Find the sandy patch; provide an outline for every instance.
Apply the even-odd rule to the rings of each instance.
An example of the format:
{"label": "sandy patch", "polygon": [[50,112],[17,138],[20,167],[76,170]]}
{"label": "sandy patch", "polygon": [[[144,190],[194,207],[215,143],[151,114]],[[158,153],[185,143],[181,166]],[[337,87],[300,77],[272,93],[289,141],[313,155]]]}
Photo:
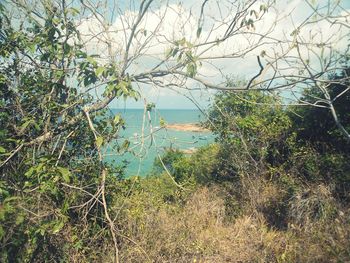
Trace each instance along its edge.
{"label": "sandy patch", "polygon": [[202,127],[199,124],[195,123],[175,123],[173,124],[167,124],[165,127],[168,129],[180,131],[201,132],[209,132],[209,130]]}

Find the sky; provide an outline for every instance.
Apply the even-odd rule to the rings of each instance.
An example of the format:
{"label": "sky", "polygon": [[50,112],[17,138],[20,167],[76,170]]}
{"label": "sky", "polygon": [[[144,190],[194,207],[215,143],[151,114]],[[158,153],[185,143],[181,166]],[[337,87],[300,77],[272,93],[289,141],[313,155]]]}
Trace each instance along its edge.
{"label": "sky", "polygon": [[[249,8],[256,13],[250,12],[246,19],[260,20],[254,23],[254,28],[248,29],[220,44],[211,46],[204,45],[197,48],[192,52],[200,58],[201,64],[198,68],[197,77],[212,83],[224,83],[224,76],[236,76],[249,79],[256,75],[260,68],[255,57],[265,52],[272,56],[285,51],[289,46],[276,44],[275,39],[293,41],[292,31],[301,26],[311,13],[311,9],[305,0],[278,0],[267,12],[262,12],[260,7],[269,1],[259,1]],[[132,76],[150,70],[164,58],[168,50],[174,45],[170,43],[185,37],[191,45],[213,41],[224,34],[238,7],[237,3],[242,1],[224,1],[209,0],[204,9],[202,20],[200,14],[202,0],[173,1],[155,1],[145,15],[138,28],[137,35],[130,48],[130,55],[142,54],[128,66],[127,72]],[[99,17],[88,17],[81,21],[78,30],[88,39],[86,47],[90,53],[97,53],[107,60],[111,58],[122,61],[127,40],[131,31],[130,27],[136,19],[139,1],[109,1]],[[167,84],[177,83],[182,80],[181,86],[186,88],[168,88],[145,84],[133,85],[141,92],[142,99],[136,102],[132,100],[113,100],[111,108],[144,108],[145,101],[155,103],[158,109],[190,109],[199,106],[204,108],[209,104],[215,94],[214,90],[206,89],[194,81],[168,77],[163,80]],[[348,32],[343,32],[336,26],[324,21],[304,26],[300,33],[305,40],[334,43],[336,49],[343,50],[348,44],[348,38],[339,38]],[[342,21],[349,24],[350,1],[342,0],[340,2],[344,10],[338,10],[336,14],[342,14]],[[309,1],[315,6],[324,6],[327,1],[315,1]],[[108,25],[108,34],[101,34],[105,28],[101,25],[101,21]],[[267,35],[272,38],[270,42],[266,38],[261,46],[261,35]],[[306,49],[301,51],[303,56],[313,58]],[[202,32],[198,38],[197,31],[199,22],[202,26]],[[111,50],[107,49],[106,38],[111,44]],[[262,59],[263,66],[267,65],[269,59]],[[288,54],[293,55],[297,51],[291,50]],[[103,91],[96,91],[97,97]],[[287,68],[284,75],[292,70]],[[102,36],[97,39],[90,36]],[[266,77],[273,73],[266,72]],[[167,67],[173,65],[169,61]],[[118,8],[113,8],[115,2]],[[315,71],[317,66],[315,62]]]}

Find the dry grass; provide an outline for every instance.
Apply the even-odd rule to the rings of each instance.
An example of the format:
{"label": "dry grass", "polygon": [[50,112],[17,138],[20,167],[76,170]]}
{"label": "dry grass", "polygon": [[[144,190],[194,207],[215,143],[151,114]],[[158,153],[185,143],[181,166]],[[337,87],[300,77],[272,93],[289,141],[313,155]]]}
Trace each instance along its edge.
{"label": "dry grass", "polygon": [[[277,261],[278,256],[284,253],[286,245],[285,238],[277,231],[268,229],[263,216],[253,216],[245,215],[231,222],[226,222],[224,219],[225,210],[224,201],[220,196],[218,189],[205,187],[197,191],[188,201],[184,207],[174,212],[169,209],[162,208],[158,212],[153,211],[146,212],[139,229],[128,229],[132,239],[138,243],[147,253],[150,259],[155,262],[268,262]],[[133,247],[127,246],[122,249],[123,257],[124,261],[131,262],[144,262],[145,256]]]}
{"label": "dry grass", "polygon": [[[157,206],[156,210],[154,204],[149,205],[146,198],[133,196],[134,201],[130,203],[130,215],[126,214],[127,222],[128,227],[124,232],[136,243],[124,242],[121,248],[121,262],[247,262],[350,262],[350,212],[329,212],[326,207],[335,205],[330,189],[323,185],[316,186],[310,189],[308,195],[299,192],[290,200],[288,214],[288,228],[280,230],[270,225],[264,208],[272,209],[283,200],[285,192],[278,189],[274,183],[256,180],[254,184],[249,185],[250,197],[242,203],[244,213],[237,217],[229,220],[225,217],[226,209],[225,195],[221,187],[201,187],[192,194],[184,205],[169,204]],[[142,212],[135,215],[137,209]],[[139,207],[135,207],[135,199]],[[300,223],[305,219],[304,225]]]}

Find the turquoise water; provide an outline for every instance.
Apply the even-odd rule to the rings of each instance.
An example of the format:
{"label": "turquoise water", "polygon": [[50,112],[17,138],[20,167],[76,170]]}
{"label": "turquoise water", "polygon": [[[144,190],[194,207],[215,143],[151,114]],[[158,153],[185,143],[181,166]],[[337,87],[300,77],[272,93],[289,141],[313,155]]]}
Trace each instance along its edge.
{"label": "turquoise water", "polygon": [[117,164],[124,161],[128,162],[126,173],[127,176],[138,175],[143,176],[151,171],[155,158],[164,153],[164,149],[171,147],[175,149],[186,150],[191,150],[206,145],[214,140],[213,135],[209,132],[198,132],[178,131],[161,128],[160,122],[162,118],[167,124],[178,123],[197,123],[206,119],[199,110],[153,110],[149,113],[141,109],[112,109],[113,114],[120,114],[126,123],[126,129],[120,132],[120,142],[126,139],[130,141],[129,152],[121,156],[109,150],[106,155],[106,160],[109,161],[115,160]]}

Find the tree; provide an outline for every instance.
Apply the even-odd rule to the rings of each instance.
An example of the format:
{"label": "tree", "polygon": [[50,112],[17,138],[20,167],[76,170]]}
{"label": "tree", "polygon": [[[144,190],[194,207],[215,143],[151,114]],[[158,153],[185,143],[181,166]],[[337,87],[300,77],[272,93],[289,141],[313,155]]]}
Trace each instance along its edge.
{"label": "tree", "polygon": [[[337,110],[326,92],[327,86],[331,84],[327,76],[346,69],[342,61],[348,50],[349,27],[346,22],[349,14],[344,1],[304,1],[299,10],[293,1],[286,7],[272,1],[201,1],[193,6],[150,1],[143,1],[138,5],[132,1],[124,7],[119,7],[115,4],[105,3],[105,9],[100,1],[82,2],[83,12],[78,27],[84,40],[89,42],[86,47],[100,46],[100,53],[104,61],[118,61],[120,75],[129,74],[131,82],[135,85],[142,85],[140,89],[141,96],[148,96],[143,92],[149,86],[191,91],[200,88],[223,91],[267,90],[273,92],[279,92],[285,99],[283,103],[303,105],[309,105],[308,101],[302,100],[301,92],[317,87],[322,94],[323,105],[330,111],[336,124],[343,134],[349,140],[348,132],[337,118]],[[245,64],[248,82],[230,85],[225,81],[228,74],[238,70]],[[337,79],[338,84],[345,85],[349,77],[345,76],[341,79]],[[348,91],[336,95],[345,96]],[[319,101],[312,106],[319,107]],[[111,15],[107,10],[114,10]]]}
{"label": "tree", "polygon": [[240,175],[254,171],[258,174],[267,169],[266,165],[275,165],[284,161],[286,157],[285,152],[287,147],[286,140],[290,135],[291,121],[285,110],[280,104],[279,99],[261,91],[247,91],[239,94],[228,92],[221,92],[217,94],[214,102],[209,111],[209,120],[206,124],[217,136],[217,141],[222,145],[221,150],[221,161],[223,165],[222,170],[227,172],[234,176]]}
{"label": "tree", "polygon": [[[115,137],[122,124],[121,119],[117,119],[103,111],[104,103],[93,103],[93,97],[86,93],[79,92],[81,88],[88,89],[93,84],[107,83],[106,96],[136,95],[126,80],[117,79],[112,65],[99,68],[95,59],[84,52],[79,42],[79,35],[75,28],[72,15],[76,9],[66,7],[64,0],[59,7],[39,6],[45,11],[43,15],[29,12],[27,21],[10,20],[5,6],[1,4],[0,50],[2,63],[0,74],[1,114],[1,168],[0,190],[1,196],[0,226],[1,249],[1,262],[24,262],[58,260],[73,261],[75,256],[94,261],[96,257],[91,245],[102,237],[112,241],[115,251],[115,260],[119,259],[115,226],[109,214],[106,190],[106,181],[115,182],[122,174],[122,169],[108,165],[102,159],[102,145]],[[110,233],[98,234],[106,228]]]}
{"label": "tree", "polygon": [[[106,190],[116,187],[116,181],[122,173],[120,166],[111,166],[104,162],[104,153],[111,144],[119,154],[125,152],[129,145],[128,141],[119,140],[118,133],[125,123],[120,116],[111,116],[107,109],[114,100],[145,98],[141,91],[151,85],[164,88],[197,89],[193,82],[210,89],[235,92],[262,88],[268,91],[288,89],[290,97],[305,104],[296,92],[318,86],[333,114],[336,110],[324,87],[335,81],[326,79],[328,72],[340,72],[343,68],[340,62],[343,54],[337,55],[334,50],[344,53],[348,49],[336,47],[333,43],[343,43],[349,32],[346,20],[349,14],[339,1],[325,2],[326,6],[310,5],[311,15],[294,27],[290,35],[276,33],[276,27],[282,19],[290,17],[288,12],[279,17],[268,15],[277,14],[274,1],[200,1],[198,12],[192,12],[179,5],[148,0],[124,2],[124,6],[116,1],[10,0],[0,5],[0,50],[1,58],[0,75],[1,113],[0,123],[1,215],[2,227],[0,233],[3,261],[10,261],[16,253],[18,261],[30,261],[61,260],[66,255],[74,257],[74,251],[70,251],[63,244],[67,242],[81,250],[79,256],[86,257],[86,261],[95,261],[92,243],[106,237],[112,244],[114,261],[118,262],[119,243],[122,235],[118,234],[118,212],[109,210],[110,193]],[[203,71],[210,65],[227,60],[243,64],[242,58],[249,56],[256,58],[254,71],[243,86],[221,80],[224,74],[212,79]],[[320,38],[311,33],[311,38],[305,36],[305,32],[318,30],[312,27],[322,22],[337,28],[330,37]],[[348,83],[348,75],[336,80],[339,84]],[[334,97],[341,97],[349,93],[346,89]],[[110,251],[111,246],[106,245],[99,251]],[[262,24],[267,21],[273,22],[266,27]],[[169,24],[173,31],[163,29]],[[246,127],[246,132],[251,133],[251,127]],[[319,62],[320,66],[315,66],[315,61]],[[340,128],[345,126],[337,122]],[[344,127],[344,135],[348,133]]]}
{"label": "tree", "polygon": [[[306,91],[300,99],[307,104],[305,107],[293,107],[298,116],[294,115],[293,118],[295,119],[296,125],[300,129],[299,134],[300,139],[312,142],[315,144],[331,144],[334,148],[347,153],[349,149],[349,142],[347,138],[347,132],[350,128],[349,126],[350,120],[349,111],[350,99],[348,91],[349,87],[349,83],[347,77],[349,74],[349,68],[345,69],[345,70],[330,76],[329,77],[329,84],[321,89],[318,85],[312,89]],[[313,105],[317,105],[319,107],[313,107]]]}

